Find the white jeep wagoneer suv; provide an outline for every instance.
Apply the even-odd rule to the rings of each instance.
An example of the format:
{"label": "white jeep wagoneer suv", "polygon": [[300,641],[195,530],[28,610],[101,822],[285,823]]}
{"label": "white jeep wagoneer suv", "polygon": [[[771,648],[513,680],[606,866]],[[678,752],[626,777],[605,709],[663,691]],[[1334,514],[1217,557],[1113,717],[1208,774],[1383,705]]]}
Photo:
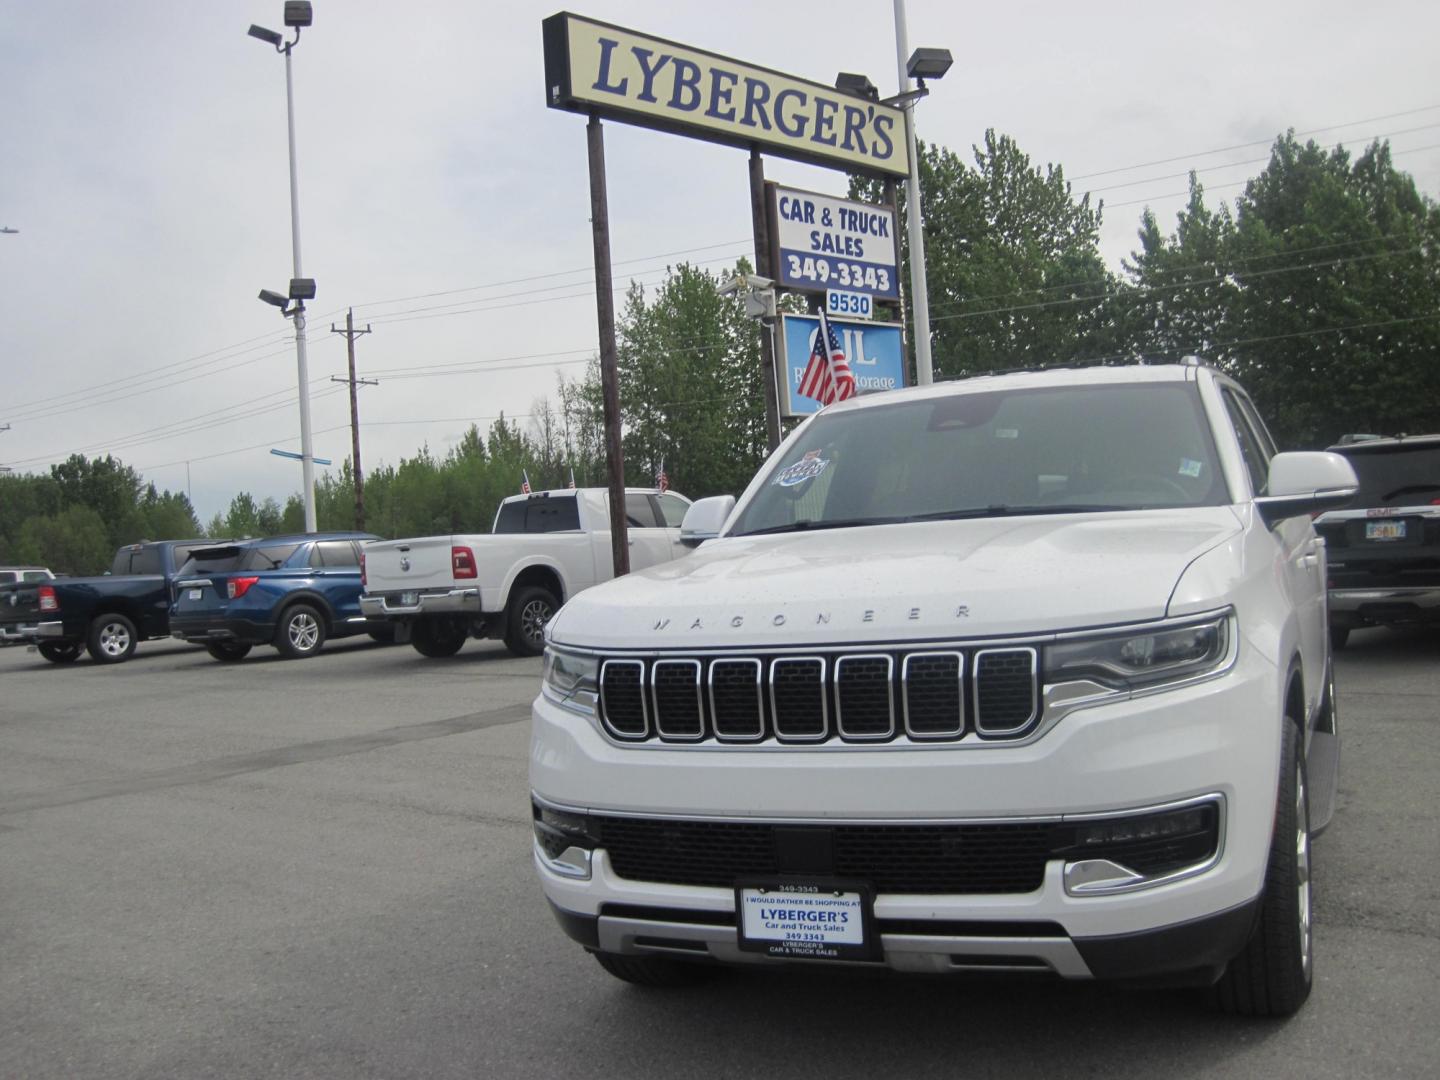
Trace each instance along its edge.
{"label": "white jeep wagoneer suv", "polygon": [[618,978],[655,985],[686,980],[710,962],[877,964],[919,972],[1045,971],[1069,978],[1215,985],[1221,1007],[1248,1014],[1289,1015],[1312,986],[1310,841],[1331,819],[1339,747],[1326,629],[1325,555],[1309,515],[1345,503],[1357,483],[1349,463],[1330,453],[1278,453],[1243,389],[1213,369],[1192,363],[1011,373],[861,398],[825,409],[793,432],[740,497],[702,500],[685,517],[695,554],[583,592],[550,623],[542,695],[535,701],[531,761],[535,866],[561,926]]}

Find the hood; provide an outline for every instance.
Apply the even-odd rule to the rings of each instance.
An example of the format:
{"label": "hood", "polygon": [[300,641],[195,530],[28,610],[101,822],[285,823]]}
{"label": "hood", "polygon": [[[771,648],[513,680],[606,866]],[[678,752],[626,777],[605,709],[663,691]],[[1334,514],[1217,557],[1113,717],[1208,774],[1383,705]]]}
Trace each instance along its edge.
{"label": "hood", "polygon": [[1240,531],[1240,522],[1227,506],[1184,510],[999,518],[852,528],[711,541],[690,555],[587,590],[567,603],[550,627],[556,643],[599,648],[632,649],[827,644],[1037,634],[1161,618],[1182,572],[1196,557]]}

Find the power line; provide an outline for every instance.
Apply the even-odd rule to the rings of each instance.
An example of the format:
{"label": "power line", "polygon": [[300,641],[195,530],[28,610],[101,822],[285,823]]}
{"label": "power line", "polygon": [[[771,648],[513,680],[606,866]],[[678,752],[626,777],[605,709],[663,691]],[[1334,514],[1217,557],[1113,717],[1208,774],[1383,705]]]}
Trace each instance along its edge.
{"label": "power line", "polygon": [[[1272,145],[1276,138],[1271,137],[1224,147],[1098,171],[1069,178],[1072,183],[1086,179],[1188,160],[1263,145]],[[1328,131],[1425,113],[1440,109],[1440,104],[1437,104],[1339,124],[1325,126],[1295,133],[1296,137],[1304,137]]]}

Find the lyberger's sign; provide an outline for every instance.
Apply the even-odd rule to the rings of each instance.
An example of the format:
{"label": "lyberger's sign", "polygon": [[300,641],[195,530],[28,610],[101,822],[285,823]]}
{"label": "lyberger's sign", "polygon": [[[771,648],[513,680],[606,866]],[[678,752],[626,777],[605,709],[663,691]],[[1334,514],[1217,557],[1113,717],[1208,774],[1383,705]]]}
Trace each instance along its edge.
{"label": "lyberger's sign", "polygon": [[739,146],[758,144],[767,152],[825,166],[884,175],[904,176],[909,173],[902,110],[847,95],[825,86],[566,13],[559,13],[543,21],[548,106],[583,113],[592,112],[621,121]]}

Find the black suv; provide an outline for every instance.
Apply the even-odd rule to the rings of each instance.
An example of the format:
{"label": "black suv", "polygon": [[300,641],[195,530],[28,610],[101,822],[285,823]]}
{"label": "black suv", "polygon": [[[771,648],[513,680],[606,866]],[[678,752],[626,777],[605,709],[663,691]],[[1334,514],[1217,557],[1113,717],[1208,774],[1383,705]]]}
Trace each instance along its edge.
{"label": "black suv", "polygon": [[1316,522],[1317,530],[1327,543],[1329,569],[1329,617],[1332,642],[1342,648],[1351,629],[1367,626],[1425,622],[1440,623],[1440,435],[1345,440],[1330,449],[1350,459],[1360,482],[1360,491],[1350,508],[1323,514]]}

